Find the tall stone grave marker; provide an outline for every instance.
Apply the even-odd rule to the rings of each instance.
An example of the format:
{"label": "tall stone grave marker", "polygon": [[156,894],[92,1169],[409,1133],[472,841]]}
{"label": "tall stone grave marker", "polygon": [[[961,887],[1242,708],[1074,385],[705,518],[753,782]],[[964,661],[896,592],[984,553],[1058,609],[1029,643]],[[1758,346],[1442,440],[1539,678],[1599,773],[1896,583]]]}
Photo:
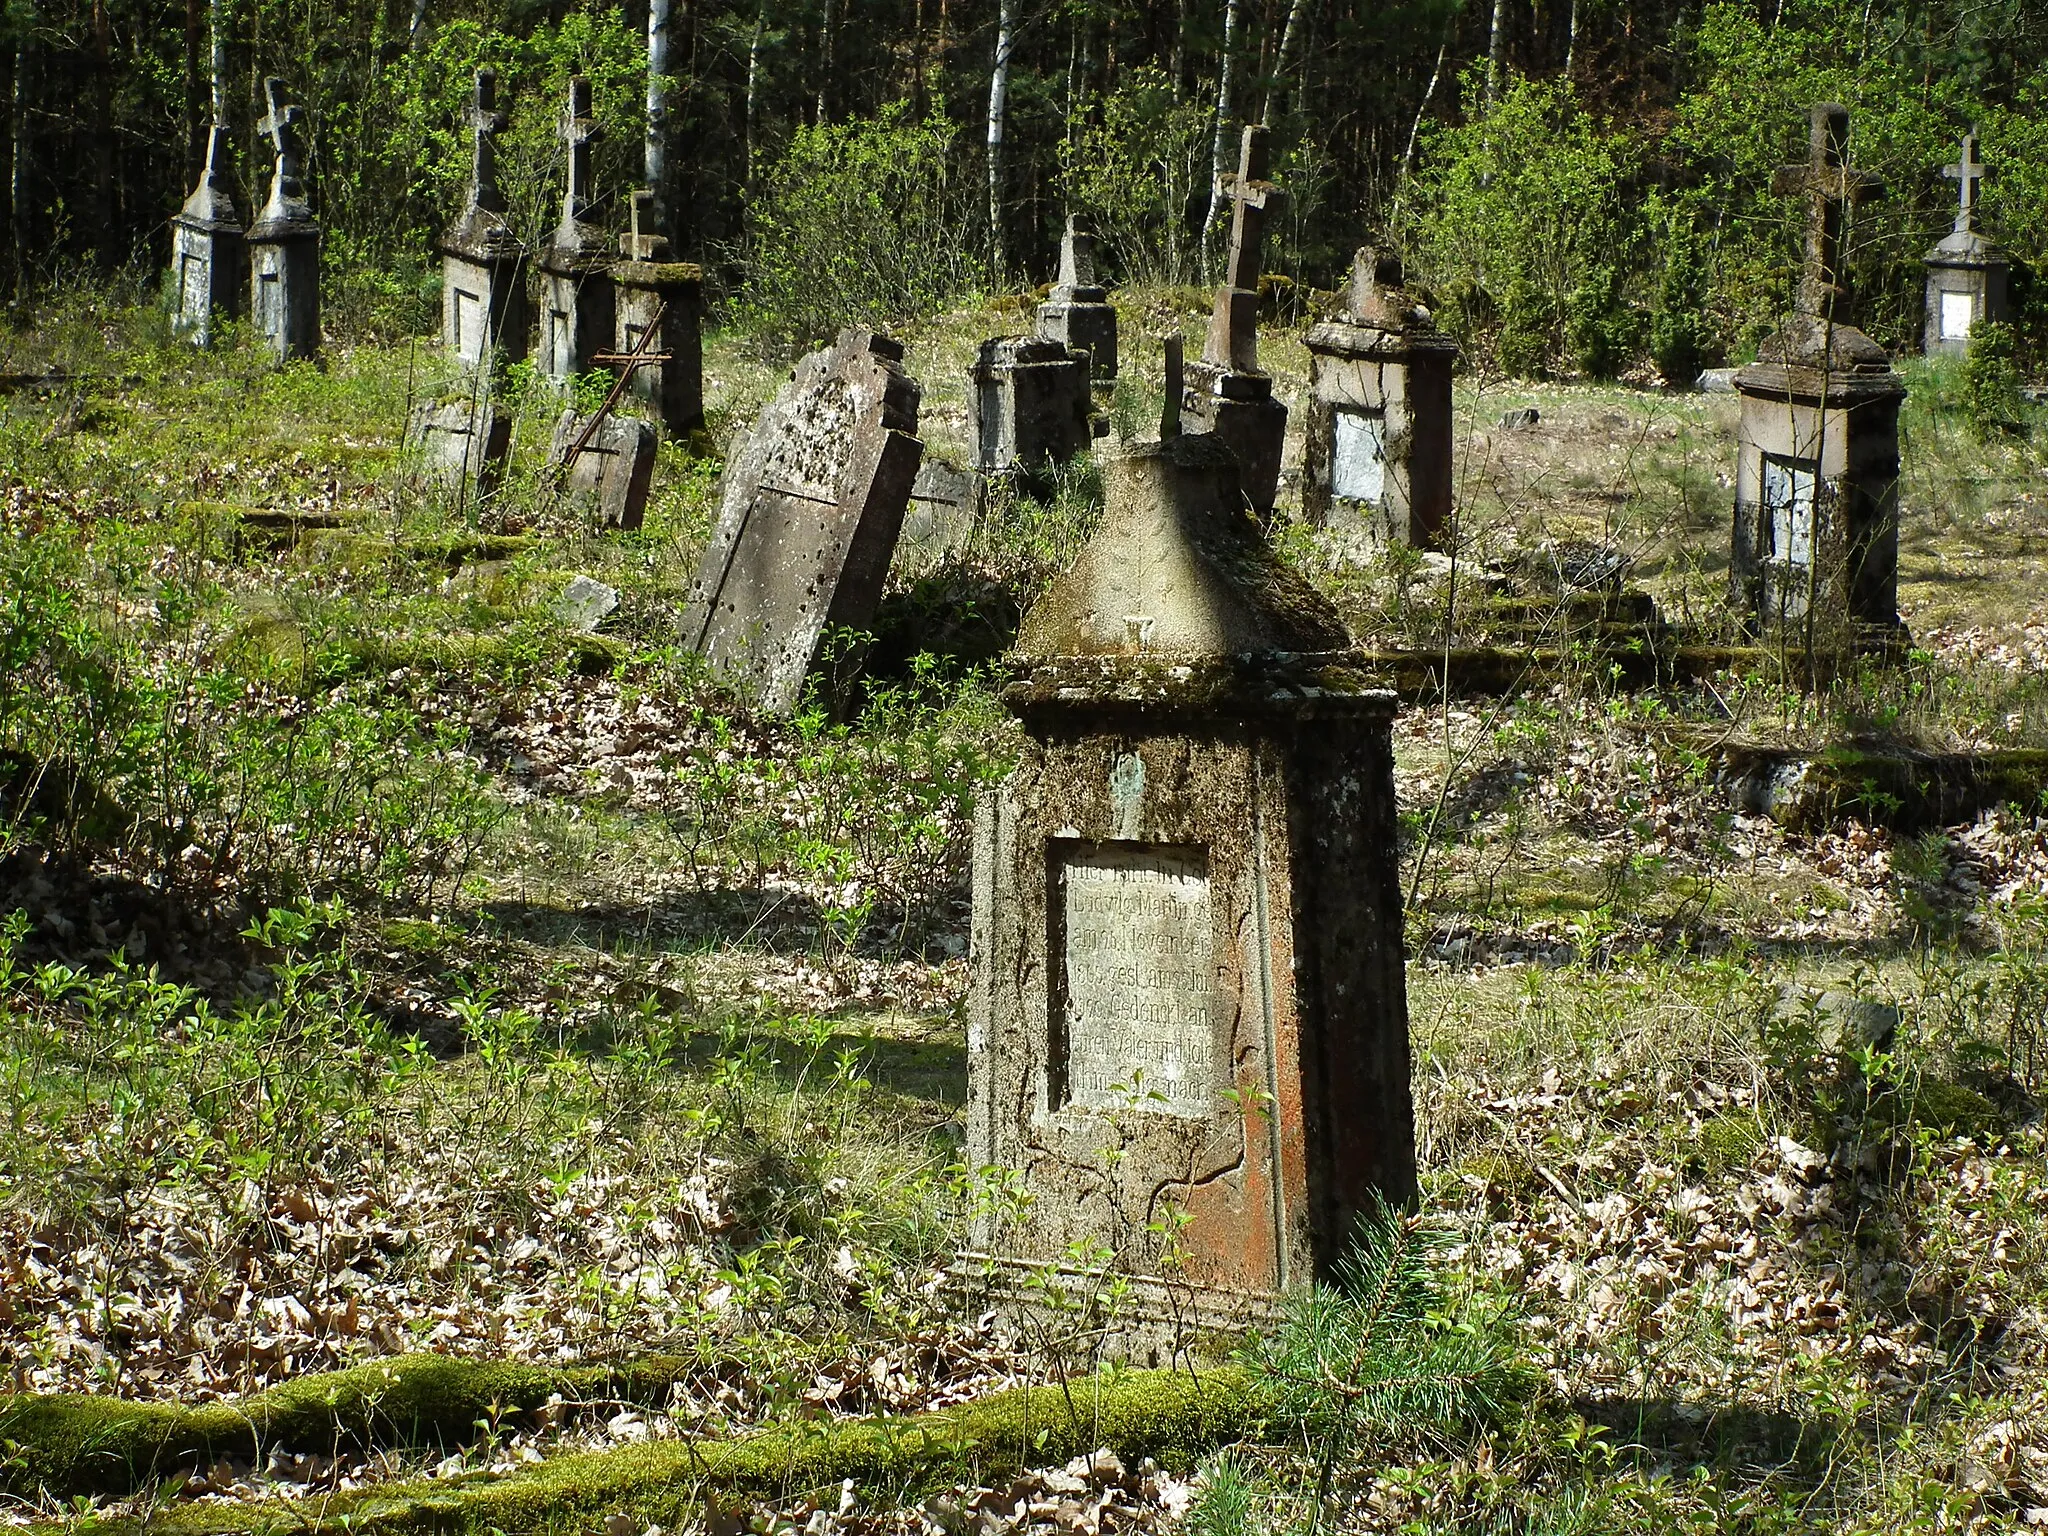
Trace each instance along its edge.
{"label": "tall stone grave marker", "polygon": [[1078,216],[1069,215],[1063,235],[1059,276],[1046,302],[1036,310],[1037,335],[1072,350],[1088,353],[1091,380],[1110,383],[1117,377],[1119,362],[1118,316],[1115,306],[1108,302],[1106,288],[1097,283],[1094,256],[1095,237]]}
{"label": "tall stone grave marker", "polygon": [[593,209],[592,146],[602,133],[591,113],[591,87],[587,77],[571,77],[560,134],[566,150],[567,176],[562,218],[539,260],[543,277],[542,372],[559,384],[593,368],[596,355],[614,344],[616,300],[610,268],[610,248],[603,231],[588,220]]}
{"label": "tall stone grave marker", "polygon": [[281,362],[312,357],[320,343],[320,228],[311,215],[302,180],[302,157],[298,137],[305,115],[303,107],[286,102],[284,81],[274,76],[265,80],[266,115],[257,126],[274,148],[275,164],[269,197],[248,234],[251,270],[251,314],[255,330]]}
{"label": "tall stone grave marker", "polygon": [[1923,348],[1926,355],[1965,355],[1969,349],[1969,334],[1976,324],[2003,322],[2009,317],[2009,261],[2002,251],[1976,228],[1978,185],[1984,177],[1984,167],[1977,157],[1977,137],[1974,131],[1965,137],[1957,162],[1943,168],[1943,175],[1958,182],[1959,205],[1952,231],[1926,254],[1925,326]]}
{"label": "tall stone grave marker", "polygon": [[[629,231],[619,239],[623,258],[612,269],[617,294],[613,357],[642,356],[629,377],[628,392],[645,405],[670,435],[681,435],[703,424],[701,325],[702,270],[698,264],[671,261],[669,240],[652,228],[654,192],[640,188],[632,194]],[[655,338],[643,351],[641,343],[652,329]]]}
{"label": "tall stone grave marker", "polygon": [[1017,336],[985,340],[969,373],[969,435],[974,467],[984,473],[1039,473],[1072,458],[1091,444],[1093,413],[1088,356],[1054,340]]}
{"label": "tall stone grave marker", "polygon": [[231,173],[228,128],[216,122],[209,130],[205,163],[197,186],[172,223],[174,329],[198,346],[210,345],[216,318],[231,319],[241,315],[248,274],[246,230],[235,204]]}
{"label": "tall stone grave marker", "polygon": [[787,713],[796,707],[830,628],[867,629],[874,616],[923,454],[917,431],[921,388],[901,367],[902,343],[850,327],[830,346],[802,359],[727,468],[719,520],[691,592],[683,627],[692,645],[737,682],[764,713]]}
{"label": "tall stone grave marker", "polygon": [[1012,1277],[1063,1268],[1077,1247],[1110,1253],[1149,1303],[1214,1323],[1329,1274],[1376,1193],[1398,1202],[1414,1192],[1415,1175],[1389,693],[1370,689],[1330,604],[1274,555],[1245,503],[1236,456],[1215,435],[1171,436],[1105,454],[1106,511],[1097,535],[1026,616],[1005,701],[1025,729],[1017,768],[977,809],[969,1029],[968,1155],[978,1165],[1015,1171],[1035,1200],[1015,1224],[984,1218],[971,1259]]}
{"label": "tall stone grave marker", "polygon": [[443,348],[460,367],[473,370],[521,360],[527,355],[531,320],[526,288],[526,250],[505,219],[506,204],[496,176],[496,137],[507,125],[507,118],[496,109],[496,74],[490,69],[477,70],[467,119],[472,132],[473,166],[463,211],[443,234]]}
{"label": "tall stone grave marker", "polygon": [[1441,550],[1450,528],[1453,476],[1452,372],[1457,345],[1437,330],[1428,313],[1402,290],[1403,272],[1399,256],[1366,248],[1357,252],[1342,314],[1309,330],[1312,385],[1304,444],[1302,504],[1305,517],[1319,525],[1355,525],[1371,544],[1398,543]]}
{"label": "tall stone grave marker", "polygon": [[1233,224],[1224,284],[1218,289],[1201,361],[1188,367],[1187,416],[1195,428],[1220,437],[1238,455],[1244,493],[1261,518],[1270,516],[1277,494],[1287,415],[1286,406],[1274,396],[1272,378],[1258,367],[1257,340],[1258,281],[1263,229],[1266,214],[1279,208],[1285,196],[1265,179],[1268,167],[1265,127],[1248,125],[1243,131],[1239,171],[1225,183],[1233,204]]}
{"label": "tall stone grave marker", "polygon": [[1855,326],[1842,249],[1847,211],[1880,191],[1875,179],[1844,164],[1848,110],[1824,103],[1812,109],[1809,159],[1780,170],[1774,187],[1805,202],[1804,264],[1794,311],[1760,346],[1758,361],[1733,375],[1741,403],[1731,575],[1734,602],[1765,629],[1794,624],[1834,641],[1875,639],[1896,629],[1898,414],[1905,392],[1883,349]]}

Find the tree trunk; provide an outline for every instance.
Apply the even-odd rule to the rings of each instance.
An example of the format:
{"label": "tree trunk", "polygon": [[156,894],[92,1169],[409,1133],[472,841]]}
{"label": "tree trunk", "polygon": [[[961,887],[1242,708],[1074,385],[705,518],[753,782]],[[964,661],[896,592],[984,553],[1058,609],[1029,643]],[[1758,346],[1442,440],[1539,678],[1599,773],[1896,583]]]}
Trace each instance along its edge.
{"label": "tree trunk", "polygon": [[670,0],[649,0],[647,28],[646,126],[643,149],[643,181],[653,195],[654,229],[671,234],[667,170]]}
{"label": "tree trunk", "polygon": [[1496,100],[1499,92],[1505,55],[1505,31],[1507,0],[1494,0],[1490,25],[1485,97],[1489,106]]}
{"label": "tree trunk", "polygon": [[756,17],[749,45],[744,105],[743,136],[745,186],[750,190],[755,180],[757,152],[755,143],[760,65],[768,0],[759,0]]}
{"label": "tree trunk", "polygon": [[1570,0],[1567,45],[1564,69],[1565,76],[1568,82],[1574,75],[1579,27],[1580,0]]}
{"label": "tree trunk", "polygon": [[1212,152],[1212,176],[1209,201],[1202,228],[1202,254],[1210,269],[1214,269],[1213,243],[1223,204],[1223,178],[1233,168],[1232,149],[1235,139],[1231,132],[1235,117],[1234,90],[1243,0],[1226,0],[1224,35],[1219,73]]}
{"label": "tree trunk", "polygon": [[29,198],[30,154],[28,119],[28,80],[35,13],[31,6],[20,22],[21,29],[14,52],[10,94],[9,135],[11,154],[9,181],[9,217],[16,295],[25,291],[29,246]]}
{"label": "tree trunk", "polygon": [[1264,117],[1271,124],[1287,111],[1290,101],[1290,79],[1314,0],[1291,0],[1283,30],[1273,73],[1272,91]]}
{"label": "tree trunk", "polygon": [[95,261],[101,270],[110,270],[117,262],[116,245],[120,237],[114,190],[113,67],[111,58],[110,29],[106,0],[93,0],[91,12],[94,121],[88,131],[89,163],[93,189],[93,217],[98,226],[94,244]]}
{"label": "tree trunk", "polygon": [[211,34],[211,107],[213,124],[225,125],[229,121],[227,112],[229,61],[228,37],[231,24],[230,0],[209,0],[209,18]]}
{"label": "tree trunk", "polygon": [[820,66],[815,105],[814,121],[820,124],[829,121],[830,104],[828,90],[834,72],[836,47],[835,0],[823,0],[820,37]]}
{"label": "tree trunk", "polygon": [[999,0],[998,28],[990,84],[987,118],[987,165],[991,260],[994,274],[999,279],[1006,269],[1002,217],[1002,188],[1003,154],[1010,66],[1014,43],[1015,19],[1015,0]]}
{"label": "tree trunk", "polygon": [[1390,227],[1395,223],[1413,169],[1420,128],[1439,82],[1449,40],[1448,35],[1440,48],[1422,100],[1419,104],[1408,135],[1392,206],[1387,222]]}

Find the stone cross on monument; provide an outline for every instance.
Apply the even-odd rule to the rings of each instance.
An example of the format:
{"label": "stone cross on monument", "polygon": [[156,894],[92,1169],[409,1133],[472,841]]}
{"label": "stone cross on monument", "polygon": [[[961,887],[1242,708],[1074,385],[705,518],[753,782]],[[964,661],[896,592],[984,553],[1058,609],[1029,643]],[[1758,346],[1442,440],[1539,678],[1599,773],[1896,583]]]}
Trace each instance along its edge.
{"label": "stone cross on monument", "polygon": [[473,100],[465,115],[473,136],[473,166],[468,198],[470,207],[492,212],[502,212],[506,205],[497,183],[496,136],[508,126],[508,117],[496,109],[496,76],[493,70],[479,69],[475,75]]}
{"label": "stone cross on monument", "polygon": [[278,77],[266,77],[265,95],[268,112],[257,124],[258,132],[271,143],[275,157],[274,179],[268,204],[262,216],[264,220],[294,216],[288,211],[293,205],[304,206],[301,151],[297,141],[298,128],[305,118],[304,107],[284,101],[285,83]]}
{"label": "stone cross on monument", "polygon": [[1942,167],[1942,175],[1959,183],[1959,206],[1953,227],[1955,233],[1971,233],[1975,227],[1979,184],[1985,177],[1985,167],[1977,156],[1978,139],[1974,129],[1964,137],[1957,163]]}
{"label": "stone cross on monument", "polygon": [[1884,188],[1876,176],[1850,169],[1844,161],[1849,115],[1846,106],[1823,102],[1812,108],[1808,158],[1804,163],[1782,166],[1774,177],[1773,190],[1780,195],[1802,197],[1806,203],[1803,270],[1795,305],[1800,312],[1847,322],[1851,295],[1847,278],[1844,245],[1847,212],[1851,207],[1879,196]]}
{"label": "stone cross on monument", "polygon": [[568,104],[558,133],[567,151],[567,182],[564,202],[563,223],[565,227],[583,222],[592,205],[592,179],[591,146],[603,131],[591,115],[591,85],[587,78],[578,76],[570,79]]}
{"label": "stone cross on monument", "polygon": [[1267,211],[1278,212],[1285,196],[1266,179],[1269,171],[1268,130],[1262,125],[1247,125],[1243,130],[1239,168],[1235,175],[1225,175],[1224,188],[1233,203],[1232,231],[1225,275],[1226,287],[1257,291],[1264,227]]}

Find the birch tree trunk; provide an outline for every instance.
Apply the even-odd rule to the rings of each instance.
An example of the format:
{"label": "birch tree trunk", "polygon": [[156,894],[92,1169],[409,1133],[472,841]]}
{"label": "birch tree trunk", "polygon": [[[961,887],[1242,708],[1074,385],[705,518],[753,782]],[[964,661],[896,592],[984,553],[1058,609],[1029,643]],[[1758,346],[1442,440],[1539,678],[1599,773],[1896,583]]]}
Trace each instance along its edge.
{"label": "birch tree trunk", "polygon": [[1505,28],[1507,0],[1494,0],[1490,25],[1485,99],[1490,106],[1497,98],[1500,86],[1505,54]]}
{"label": "birch tree trunk", "polygon": [[987,120],[987,165],[991,261],[995,276],[1000,278],[1006,269],[1002,215],[1002,187],[1003,153],[1010,65],[1014,44],[1015,19],[1015,0],[999,0],[998,28],[990,84]]}
{"label": "birch tree trunk", "polygon": [[1212,154],[1212,174],[1209,200],[1202,228],[1202,255],[1210,270],[1214,270],[1213,244],[1223,202],[1222,178],[1233,168],[1230,149],[1234,141],[1231,131],[1235,115],[1234,90],[1243,0],[1226,0],[1224,37],[1219,75]]}
{"label": "birch tree trunk", "polygon": [[757,156],[755,141],[759,76],[767,6],[767,0],[759,0],[749,46],[744,104],[743,135],[745,184],[750,190],[755,180]]}
{"label": "birch tree trunk", "polygon": [[9,179],[9,222],[17,295],[23,291],[28,263],[30,149],[29,142],[27,81],[31,62],[32,30],[36,17],[32,6],[20,21],[21,29],[14,52],[9,105],[9,137],[11,156]]}
{"label": "birch tree trunk", "polygon": [[653,195],[653,212],[656,231],[668,232],[669,215],[667,152],[668,130],[669,42],[671,0],[649,0],[647,31],[646,123],[643,150],[643,181]]}
{"label": "birch tree trunk", "polygon": [[1286,112],[1290,103],[1291,77],[1297,52],[1301,45],[1314,0],[1291,0],[1283,30],[1275,65],[1272,93],[1263,117],[1270,124]]}
{"label": "birch tree trunk", "polygon": [[228,122],[227,109],[229,62],[228,38],[232,20],[229,0],[210,0],[209,15],[211,34],[211,123],[224,125]]}

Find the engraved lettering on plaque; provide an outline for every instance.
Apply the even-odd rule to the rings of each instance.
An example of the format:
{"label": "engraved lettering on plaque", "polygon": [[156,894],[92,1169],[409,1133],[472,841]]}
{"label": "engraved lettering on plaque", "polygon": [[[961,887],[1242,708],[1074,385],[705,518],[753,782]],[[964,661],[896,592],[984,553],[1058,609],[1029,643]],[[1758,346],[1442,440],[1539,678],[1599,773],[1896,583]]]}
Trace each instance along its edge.
{"label": "engraved lettering on plaque", "polygon": [[1332,463],[1332,493],[1338,497],[1378,505],[1384,494],[1385,458],[1383,417],[1341,408],[1335,412]]}
{"label": "engraved lettering on plaque", "polygon": [[1215,1060],[1213,931],[1206,854],[1199,849],[1130,842],[1074,846],[1054,859],[1060,952],[1054,973],[1065,1046],[1063,1069],[1055,1078],[1060,1103],[1083,1108],[1126,1108],[1185,1116],[1206,1116],[1214,1112]]}

